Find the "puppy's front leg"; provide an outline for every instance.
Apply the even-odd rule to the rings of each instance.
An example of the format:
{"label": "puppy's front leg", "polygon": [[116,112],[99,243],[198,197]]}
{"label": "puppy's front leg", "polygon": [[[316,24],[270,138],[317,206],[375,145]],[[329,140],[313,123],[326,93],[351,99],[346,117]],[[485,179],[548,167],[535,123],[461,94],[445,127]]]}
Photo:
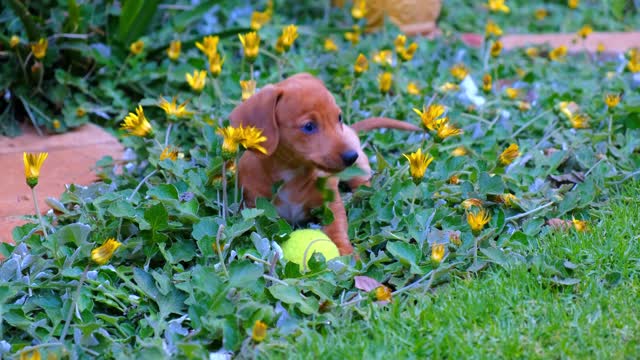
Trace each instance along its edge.
{"label": "puppy's front leg", "polygon": [[334,194],[334,199],[328,205],[333,214],[334,219],[332,223],[323,228],[324,232],[329,236],[338,248],[341,255],[348,255],[353,253],[353,247],[348,238],[348,224],[346,211],[338,189],[338,178],[331,178],[329,181],[329,185]]}

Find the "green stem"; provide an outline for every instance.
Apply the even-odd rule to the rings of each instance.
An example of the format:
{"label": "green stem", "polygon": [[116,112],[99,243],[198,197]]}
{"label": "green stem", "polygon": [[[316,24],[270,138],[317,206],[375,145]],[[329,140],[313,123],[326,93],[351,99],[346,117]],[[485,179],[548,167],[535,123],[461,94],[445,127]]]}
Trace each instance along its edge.
{"label": "green stem", "polygon": [[42,229],[44,236],[48,243],[48,237],[47,232],[44,221],[39,208],[35,186],[31,188],[32,192],[32,198],[33,196],[35,210],[39,220],[40,225]]}
{"label": "green stem", "polygon": [[126,199],[129,201],[131,201],[133,197],[139,190],[144,183],[152,176],[156,173],[157,173],[157,170],[153,170],[153,171],[143,178],[133,191],[129,197]]}
{"label": "green stem", "polygon": [[226,218],[228,210],[228,200],[227,189],[226,168],[226,161],[223,161],[222,168],[222,181],[223,201],[223,205],[222,214],[223,220],[226,224]]}
{"label": "green stem", "polygon": [[608,121],[608,143],[610,147],[612,144],[612,116],[613,115],[609,114]]}
{"label": "green stem", "polygon": [[84,270],[77,287],[76,292],[73,299],[66,318],[65,324],[58,342],[63,342],[65,338],[68,331],[73,314],[74,309],[78,300],[80,294],[81,288],[86,278],[87,273],[90,265],[87,265]]}
{"label": "green stem", "polygon": [[346,114],[345,118],[344,120],[345,124],[351,124],[351,108],[353,95],[355,91],[355,87],[357,86],[357,78],[354,77],[351,83],[351,85],[349,91],[347,95]]}
{"label": "green stem", "polygon": [[220,263],[221,266],[228,279],[229,275],[229,274],[224,263],[224,259],[222,255],[222,250],[220,247],[220,239],[225,228],[225,226],[224,225],[220,225],[217,232],[216,237],[216,251],[219,257]]}
{"label": "green stem", "polygon": [[234,186],[235,184],[234,191],[234,202],[239,202],[240,198],[239,197],[239,182],[238,169],[240,158],[240,153],[239,151],[236,155],[235,162],[235,170],[236,168],[234,179]]}

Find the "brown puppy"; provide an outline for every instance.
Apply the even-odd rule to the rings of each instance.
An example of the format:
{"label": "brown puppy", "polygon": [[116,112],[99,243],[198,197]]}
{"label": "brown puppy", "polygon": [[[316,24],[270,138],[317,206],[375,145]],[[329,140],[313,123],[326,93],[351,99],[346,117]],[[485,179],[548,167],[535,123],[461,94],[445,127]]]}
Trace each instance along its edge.
{"label": "brown puppy", "polygon": [[[276,84],[266,86],[253,96],[235,108],[229,116],[232,126],[254,126],[262,130],[267,139],[264,145],[267,155],[247,151],[240,159],[238,173],[240,183],[243,189],[246,206],[253,207],[258,197],[272,198],[281,216],[291,223],[302,223],[309,219],[311,210],[323,206],[322,192],[316,186],[318,178],[327,178],[327,185],[334,193],[333,199],[328,205],[333,213],[334,221],[323,229],[336,245],[342,255],[354,252],[347,233],[348,227],[346,212],[338,190],[338,178],[332,175],[355,163],[367,174],[350,180],[349,185],[353,188],[369,182],[371,171],[368,160],[361,148],[357,132],[383,127],[414,131],[420,130],[416,125],[385,118],[370,118],[349,126],[343,125],[341,111],[331,94],[320,80],[303,72]],[[276,195],[272,194],[273,185],[279,182],[283,183]]]}

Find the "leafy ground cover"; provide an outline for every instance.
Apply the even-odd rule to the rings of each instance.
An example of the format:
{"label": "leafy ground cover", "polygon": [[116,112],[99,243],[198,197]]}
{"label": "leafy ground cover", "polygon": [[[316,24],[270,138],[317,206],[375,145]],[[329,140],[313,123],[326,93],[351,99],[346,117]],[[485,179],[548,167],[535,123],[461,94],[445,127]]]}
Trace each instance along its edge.
{"label": "leafy ground cover", "polygon": [[[361,330],[395,326],[389,336],[417,341],[414,351],[445,357],[447,344],[464,356],[473,349],[443,338],[451,332],[428,332],[438,325],[458,331],[477,328],[469,340],[497,339],[477,354],[503,347],[506,355],[517,355],[530,348],[543,355],[552,342],[525,342],[497,325],[489,331],[477,327],[483,317],[489,325],[502,300],[534,319],[557,314],[548,328],[562,323],[561,306],[529,308],[517,303],[529,293],[536,301],[567,304],[583,295],[585,308],[607,297],[601,288],[588,287],[604,277],[612,283],[611,293],[624,290],[616,281],[637,287],[631,260],[611,263],[611,274],[589,260],[605,257],[595,249],[601,231],[618,228],[618,220],[604,216],[616,186],[638,176],[640,161],[638,77],[640,54],[637,50],[611,57],[600,54],[567,56],[565,49],[531,48],[504,52],[500,47],[498,30],[494,25],[482,49],[467,48],[452,34],[434,40],[402,38],[390,24],[378,33],[366,34],[352,26],[365,23],[349,8],[332,10],[325,21],[324,6],[307,4],[248,7],[173,7],[139,18],[138,9],[99,3],[94,6],[69,2],[67,21],[34,22],[40,31],[68,35],[54,37],[45,53],[19,40],[9,56],[17,64],[27,61],[35,78],[14,67],[5,114],[33,113],[37,124],[61,131],[91,118],[114,128],[125,120],[130,134],[117,130],[130,150],[125,163],[106,158],[99,162],[101,182],[85,187],[71,185],[59,198],[48,200],[54,211],[14,231],[15,245],[1,244],[0,249],[6,259],[0,266],[1,352],[19,354],[155,358],[162,357],[203,358],[214,352],[250,356],[286,356],[294,344],[315,353],[332,343],[343,349]],[[234,156],[224,152],[220,130],[232,108],[258,88],[304,70],[320,77],[335,95],[348,124],[372,115],[385,115],[425,126],[425,133],[373,132],[362,138],[376,172],[371,185],[344,195],[350,222],[350,236],[361,258],[343,257],[327,262],[317,255],[306,273],[281,258],[278,244],[293,230],[268,201],[259,201],[256,209],[242,209],[234,175]],[[89,31],[94,20],[104,29],[78,45],[88,57],[86,73],[65,62],[75,56],[64,54],[69,37],[66,28]],[[255,62],[246,36],[244,49],[236,34],[249,32],[253,9],[267,20],[258,31],[261,41]],[[517,23],[507,13],[482,8],[483,22],[474,30],[482,32],[488,19],[499,27]],[[601,3],[585,3],[574,9],[549,4],[566,16],[586,16]],[[10,9],[2,11],[9,32],[25,32]],[[456,313],[477,299],[494,299],[495,307],[473,307],[477,313]],[[461,22],[449,8],[442,28]],[[418,150],[433,160],[419,171],[419,159]],[[456,303],[440,317],[424,308],[444,309]],[[575,249],[555,245],[574,239]],[[569,346],[576,336],[558,335]],[[48,19],[45,7],[32,13]],[[588,269],[604,271],[590,279]],[[159,101],[176,97],[176,106]],[[370,336],[382,342],[383,331]],[[458,318],[457,328],[444,323]],[[357,342],[356,350],[373,346]],[[634,349],[631,341],[620,352]],[[575,259],[573,250],[588,259]],[[330,335],[339,328],[345,336]],[[429,336],[416,336],[423,328]]]}

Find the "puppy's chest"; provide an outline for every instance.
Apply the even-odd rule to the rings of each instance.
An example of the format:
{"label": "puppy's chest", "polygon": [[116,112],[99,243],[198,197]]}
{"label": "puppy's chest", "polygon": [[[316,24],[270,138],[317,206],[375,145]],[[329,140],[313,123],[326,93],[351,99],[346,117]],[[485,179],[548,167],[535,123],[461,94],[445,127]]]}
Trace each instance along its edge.
{"label": "puppy's chest", "polygon": [[321,194],[316,187],[316,177],[308,176],[301,176],[299,177],[285,178],[284,183],[276,195],[274,202],[280,215],[290,223],[299,224],[310,220],[310,211],[315,208],[322,206],[323,201]]}

